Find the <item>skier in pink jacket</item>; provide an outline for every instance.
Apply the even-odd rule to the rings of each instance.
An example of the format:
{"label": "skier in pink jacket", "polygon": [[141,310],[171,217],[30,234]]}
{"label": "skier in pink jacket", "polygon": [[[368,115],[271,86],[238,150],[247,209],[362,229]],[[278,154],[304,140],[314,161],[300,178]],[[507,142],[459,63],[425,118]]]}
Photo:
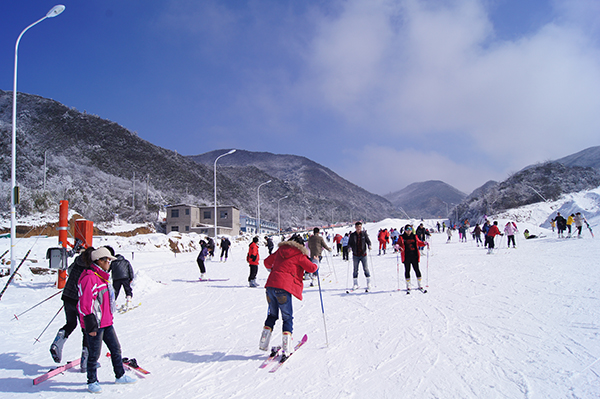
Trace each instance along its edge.
{"label": "skier in pink jacket", "polygon": [[122,362],[121,349],[113,324],[113,313],[116,308],[114,291],[112,286],[109,282],[110,261],[116,259],[105,246],[91,252],[92,263],[87,269],[83,271],[79,279],[78,286],[79,295],[78,310],[81,324],[84,328],[87,335],[89,352],[87,363],[87,374],[88,392],[97,393],[102,391],[101,387],[97,380],[97,363],[100,356],[103,341],[109,349],[117,384],[134,383],[136,380],[126,375]]}

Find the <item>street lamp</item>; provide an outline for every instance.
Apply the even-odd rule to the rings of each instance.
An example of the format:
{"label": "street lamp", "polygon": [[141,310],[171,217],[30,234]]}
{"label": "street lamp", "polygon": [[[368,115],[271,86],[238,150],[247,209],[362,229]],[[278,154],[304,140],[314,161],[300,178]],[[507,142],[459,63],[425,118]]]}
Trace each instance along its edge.
{"label": "street lamp", "polygon": [[217,190],[216,169],[216,165],[218,160],[222,157],[232,154],[236,152],[236,148],[228,152],[217,157],[214,162],[214,235],[215,241],[217,238]]}
{"label": "street lamp", "polygon": [[14,243],[16,232],[16,202],[17,198],[16,175],[16,118],[17,96],[17,78],[18,50],[19,42],[26,31],[46,19],[57,16],[65,10],[65,5],[56,5],[42,18],[25,28],[18,37],[15,47],[14,69],[13,92],[12,117],[12,145],[11,152],[12,156],[11,179],[11,228],[10,239],[11,249],[10,253],[11,263],[11,274],[14,273],[15,268],[14,247]]}
{"label": "street lamp", "polygon": [[280,219],[280,201],[284,199],[288,198],[288,196],[285,196],[277,200],[278,202],[278,233],[281,234]]}
{"label": "street lamp", "polygon": [[257,232],[259,236],[261,234],[260,217],[260,191],[259,191],[262,186],[267,184],[271,182],[273,180],[270,180],[266,182],[259,185],[257,191],[257,205],[258,209],[257,214],[258,218],[257,219]]}

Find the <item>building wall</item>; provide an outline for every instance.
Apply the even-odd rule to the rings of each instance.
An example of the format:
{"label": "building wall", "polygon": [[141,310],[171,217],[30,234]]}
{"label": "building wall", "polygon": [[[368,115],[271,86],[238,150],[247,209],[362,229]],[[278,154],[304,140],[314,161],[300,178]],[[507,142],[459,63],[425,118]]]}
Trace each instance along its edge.
{"label": "building wall", "polygon": [[[187,232],[194,232],[214,236],[214,207],[199,207],[182,204],[173,206],[167,208],[167,233],[172,231]],[[232,206],[219,206],[217,209],[218,221],[217,225],[218,227],[217,234],[236,235],[240,234],[240,219],[239,210]]]}

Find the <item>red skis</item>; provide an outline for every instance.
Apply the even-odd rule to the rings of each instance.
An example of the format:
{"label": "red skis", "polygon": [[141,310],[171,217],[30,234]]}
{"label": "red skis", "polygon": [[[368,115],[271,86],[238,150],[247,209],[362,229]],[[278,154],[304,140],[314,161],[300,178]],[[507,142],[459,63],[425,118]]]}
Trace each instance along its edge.
{"label": "red skis", "polygon": [[33,380],[33,385],[36,385],[42,382],[47,380],[52,377],[62,373],[71,368],[80,364],[81,359],[79,357],[78,359],[71,361],[66,364],[53,369],[46,373],[40,376]]}

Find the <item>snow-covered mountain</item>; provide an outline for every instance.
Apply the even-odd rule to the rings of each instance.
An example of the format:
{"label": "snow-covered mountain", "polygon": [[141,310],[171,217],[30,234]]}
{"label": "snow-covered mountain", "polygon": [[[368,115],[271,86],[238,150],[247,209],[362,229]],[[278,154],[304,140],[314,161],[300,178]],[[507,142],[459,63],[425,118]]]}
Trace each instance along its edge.
{"label": "snow-covered mountain", "polygon": [[456,204],[460,203],[467,195],[448,184],[438,180],[431,180],[429,181],[414,183],[396,192],[384,195],[396,208],[405,212],[409,217],[424,218],[443,218],[447,216],[449,208]]}
{"label": "snow-covered mountain", "polygon": [[[59,200],[68,199],[71,207],[89,220],[108,221],[117,218],[138,222],[157,221],[159,213],[166,205],[184,203],[201,206],[213,204],[213,175],[212,162],[207,166],[143,140],[136,134],[115,123],[38,96],[20,93],[18,106],[17,181],[21,188],[21,202],[17,209],[18,218],[37,213],[58,213]],[[374,220],[394,215],[393,206],[386,200],[342,179],[330,170],[302,157],[297,157],[304,166],[296,168],[293,173],[282,173],[276,162],[263,169],[247,165],[226,167],[225,158],[218,169],[218,203],[238,206],[241,212],[254,216],[257,208],[256,187],[265,181],[272,180],[261,192],[261,212],[263,219],[277,220],[277,199],[287,195],[288,199],[281,204],[282,227],[301,226],[306,218],[308,225],[321,225],[331,223],[333,210],[334,221],[349,221],[352,216],[357,219]],[[10,139],[12,104],[12,92],[0,91],[0,192],[10,193]],[[0,201],[0,216],[8,217],[10,201]],[[44,157],[47,161],[47,176],[44,190]],[[284,156],[286,161],[290,161],[290,156]]]}
{"label": "snow-covered mountain", "polygon": [[539,202],[559,200],[563,195],[596,188],[600,186],[600,170],[591,167],[577,166],[569,166],[557,161],[552,161],[527,167],[501,182],[488,182],[483,186],[475,190],[460,203],[448,216],[453,221],[468,219],[473,220],[478,220],[485,215],[496,214],[502,211]]}

